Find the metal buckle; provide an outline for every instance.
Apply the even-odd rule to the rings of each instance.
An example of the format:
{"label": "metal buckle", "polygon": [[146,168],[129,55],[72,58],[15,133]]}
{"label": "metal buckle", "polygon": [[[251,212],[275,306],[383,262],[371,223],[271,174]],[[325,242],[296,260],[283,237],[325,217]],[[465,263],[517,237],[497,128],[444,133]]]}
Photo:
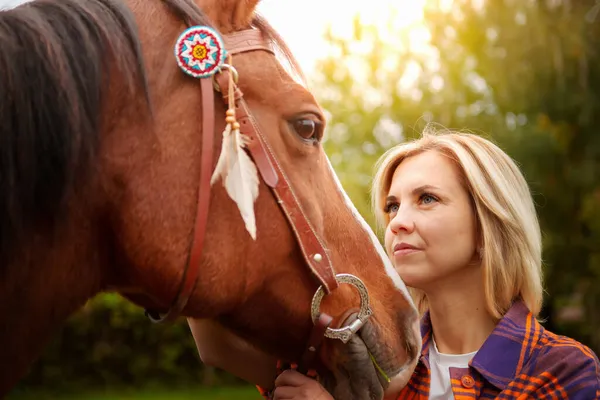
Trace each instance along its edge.
{"label": "metal buckle", "polygon": [[[352,285],[358,290],[360,298],[360,310],[356,320],[351,324],[341,328],[328,328],[325,332],[325,337],[341,340],[343,343],[347,343],[350,339],[364,324],[372,314],[369,302],[369,297],[367,289],[363,282],[355,276],[350,274],[336,274],[336,281],[341,284],[344,283]],[[317,322],[320,311],[321,300],[326,295],[322,284],[317,290],[313,297],[311,305],[311,316],[313,323]]]}
{"label": "metal buckle", "polygon": [[228,70],[232,75],[234,84],[237,84],[239,79],[239,75],[237,71],[232,65],[227,64],[223,64],[219,66],[219,71],[212,76],[212,81],[214,89],[218,92],[221,92],[221,89],[218,83],[215,79],[216,75],[222,72],[222,70]]}

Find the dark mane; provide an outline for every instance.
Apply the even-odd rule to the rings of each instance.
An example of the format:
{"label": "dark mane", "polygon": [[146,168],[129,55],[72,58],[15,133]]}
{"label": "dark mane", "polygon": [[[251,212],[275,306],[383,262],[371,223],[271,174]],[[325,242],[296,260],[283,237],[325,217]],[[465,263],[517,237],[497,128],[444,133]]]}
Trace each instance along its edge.
{"label": "dark mane", "polygon": [[141,88],[149,105],[149,98],[138,34],[132,13],[119,0],[40,0],[0,13],[0,261],[4,265],[11,249],[35,226],[52,227],[62,210],[64,197],[77,175],[84,173],[95,155],[98,146],[104,90],[107,86],[109,66],[122,74],[132,93]]}

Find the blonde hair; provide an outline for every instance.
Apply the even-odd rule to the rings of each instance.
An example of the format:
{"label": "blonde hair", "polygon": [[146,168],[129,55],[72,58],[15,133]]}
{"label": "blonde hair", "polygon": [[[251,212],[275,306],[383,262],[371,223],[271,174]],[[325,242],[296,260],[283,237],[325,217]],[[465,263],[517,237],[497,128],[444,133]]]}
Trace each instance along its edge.
{"label": "blonde hair", "polygon": [[[447,131],[433,132],[425,129],[422,138],[396,146],[386,152],[377,162],[372,191],[372,203],[379,227],[386,227],[390,217],[384,212],[385,202],[395,170],[404,159],[428,151],[437,151],[449,157],[457,166],[464,186],[469,193],[477,221],[479,236],[479,245],[483,247],[482,255],[483,281],[487,310],[494,317],[500,320],[516,298],[521,298],[535,317],[539,314],[543,298],[541,245],[541,233],[534,204],[526,180],[518,167],[510,157],[492,142],[473,134]],[[420,312],[425,312],[428,307],[426,295],[418,289],[410,288],[410,292]]]}

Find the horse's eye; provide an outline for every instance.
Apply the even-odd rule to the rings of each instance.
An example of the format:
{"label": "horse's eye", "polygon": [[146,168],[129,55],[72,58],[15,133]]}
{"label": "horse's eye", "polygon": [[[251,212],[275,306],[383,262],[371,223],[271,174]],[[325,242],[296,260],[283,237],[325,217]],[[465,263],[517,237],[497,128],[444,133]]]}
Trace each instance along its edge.
{"label": "horse's eye", "polygon": [[298,134],[302,139],[307,140],[313,140],[317,141],[321,139],[322,133],[322,123],[313,119],[305,118],[301,118],[292,121],[291,124],[296,134]]}

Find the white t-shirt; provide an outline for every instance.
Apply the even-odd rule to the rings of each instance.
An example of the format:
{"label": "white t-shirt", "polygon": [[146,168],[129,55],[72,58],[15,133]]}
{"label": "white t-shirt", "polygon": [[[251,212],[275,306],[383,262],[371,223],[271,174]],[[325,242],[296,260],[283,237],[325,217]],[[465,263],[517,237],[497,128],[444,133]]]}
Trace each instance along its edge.
{"label": "white t-shirt", "polygon": [[432,337],[429,347],[429,361],[431,369],[431,378],[429,400],[452,400],[454,397],[451,386],[449,367],[468,368],[468,364],[477,351],[465,354],[456,355],[452,354],[444,354],[439,352],[436,344]]}

